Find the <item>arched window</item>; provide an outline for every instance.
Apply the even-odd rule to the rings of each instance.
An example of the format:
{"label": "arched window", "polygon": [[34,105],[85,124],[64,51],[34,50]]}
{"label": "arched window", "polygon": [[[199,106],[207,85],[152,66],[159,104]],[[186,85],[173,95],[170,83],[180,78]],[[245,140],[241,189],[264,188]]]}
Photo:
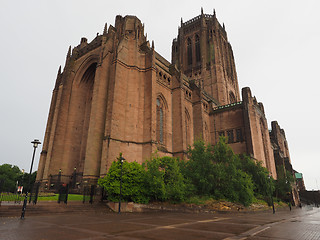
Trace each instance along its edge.
{"label": "arched window", "polygon": [[236,102],[236,98],[233,92],[230,92],[229,95],[229,99],[230,103],[235,103]]}
{"label": "arched window", "polygon": [[187,41],[187,59],[188,65],[192,65],[192,43],[190,38],[188,38]]}
{"label": "arched window", "polygon": [[195,38],[195,46],[196,58],[196,62],[201,62],[201,58],[200,45],[200,39],[198,35],[196,35]]}
{"label": "arched window", "polygon": [[165,144],[165,106],[163,101],[159,96],[156,101],[157,107],[157,141],[162,144]]}
{"label": "arched window", "polygon": [[185,110],[185,126],[186,136],[186,140],[187,148],[190,144],[191,146],[191,136],[190,138],[191,134],[191,127],[190,129],[191,121],[190,116],[186,108]]}

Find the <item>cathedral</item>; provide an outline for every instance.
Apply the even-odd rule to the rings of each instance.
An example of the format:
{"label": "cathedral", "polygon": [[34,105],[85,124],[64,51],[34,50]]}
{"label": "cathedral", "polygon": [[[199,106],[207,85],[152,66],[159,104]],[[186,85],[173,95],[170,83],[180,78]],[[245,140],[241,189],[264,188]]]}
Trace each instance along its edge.
{"label": "cathedral", "polygon": [[273,178],[277,179],[276,160],[285,165],[285,160],[291,165],[285,133],[276,122],[272,122],[272,130],[269,130],[263,104],[257,100],[248,87],[243,88],[240,92],[233,52],[224,26],[219,23],[215,14],[204,14],[202,10],[200,15],[180,24],[177,38],[173,39],[171,63],[155,50],[154,43],[149,42],[144,31],[144,24],[135,16],[116,16],[114,27],[106,24],[103,33],[88,43],[87,38],[82,38],[79,45],[69,49],[63,70],[59,68],[52,97],[43,146],[38,167],[37,181],[46,189],[55,184],[59,175],[59,183],[69,183],[71,176],[77,176],[77,185],[90,184],[95,186],[98,178],[105,176],[108,169],[121,151],[126,161],[142,163],[156,151],[160,156],[170,156],[187,159],[187,149],[196,140],[201,139],[210,144],[215,145],[221,136],[226,136],[229,144],[235,153],[246,153],[267,168]]}

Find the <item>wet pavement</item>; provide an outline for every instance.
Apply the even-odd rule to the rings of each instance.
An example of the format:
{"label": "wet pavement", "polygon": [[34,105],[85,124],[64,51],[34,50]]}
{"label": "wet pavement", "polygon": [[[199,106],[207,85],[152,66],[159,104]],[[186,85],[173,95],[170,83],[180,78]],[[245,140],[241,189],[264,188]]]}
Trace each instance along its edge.
{"label": "wet pavement", "polygon": [[37,216],[27,216],[23,221],[16,217],[4,217],[0,218],[0,240],[16,240],[20,239],[29,240],[96,240],[115,239],[119,240],[136,239],[180,239],[184,240],[191,239],[224,239],[228,240],[251,239],[265,240],[266,239],[295,239],[320,239],[320,209],[316,208],[305,208],[290,211],[286,210],[278,211],[272,215],[272,211],[263,213],[227,213],[223,214],[201,213],[154,212],[144,213],[120,213],[122,214],[100,212],[70,213],[56,214]]}

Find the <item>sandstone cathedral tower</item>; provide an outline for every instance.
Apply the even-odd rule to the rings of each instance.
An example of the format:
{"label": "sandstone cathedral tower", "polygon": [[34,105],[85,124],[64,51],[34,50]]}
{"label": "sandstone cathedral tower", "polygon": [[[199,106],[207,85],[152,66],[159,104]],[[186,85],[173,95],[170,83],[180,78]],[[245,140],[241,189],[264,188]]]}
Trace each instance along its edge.
{"label": "sandstone cathedral tower", "polygon": [[[127,161],[136,161],[141,163],[148,158],[156,151],[161,155],[185,158],[187,149],[196,139],[202,139],[206,142],[214,145],[221,135],[227,136],[228,141],[235,153],[247,153],[265,166],[274,178],[277,178],[274,154],[274,149],[279,142],[275,132],[281,132],[278,124],[272,124],[275,128],[273,138],[278,140],[271,142],[267,121],[263,106],[251,93],[250,88],[243,88],[240,94],[233,52],[224,26],[219,23],[215,14],[204,14],[202,10],[200,15],[186,22],[181,21],[177,38],[173,40],[171,63],[162,57],[149,42],[144,31],[144,26],[136,16],[116,16],[115,26],[105,26],[103,33],[88,43],[86,38],[82,38],[79,45],[68,51],[64,69],[59,69],[52,97],[43,146],[38,169],[37,181],[44,187],[54,186],[58,173],[61,177],[60,181],[67,183],[75,172],[79,177],[79,185],[83,183],[96,184],[98,178],[105,176],[110,165],[122,151]],[[283,148],[285,139],[281,136]]]}

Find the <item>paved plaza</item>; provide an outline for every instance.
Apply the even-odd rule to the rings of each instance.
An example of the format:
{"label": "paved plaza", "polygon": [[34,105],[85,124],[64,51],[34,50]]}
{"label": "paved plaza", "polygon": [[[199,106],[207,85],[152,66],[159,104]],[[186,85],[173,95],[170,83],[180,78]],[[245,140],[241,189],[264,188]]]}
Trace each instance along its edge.
{"label": "paved plaza", "polygon": [[17,217],[4,217],[0,218],[0,240],[16,240],[20,239],[27,240],[96,240],[115,239],[119,240],[140,239],[172,239],[176,240],[197,239],[224,239],[228,240],[251,239],[265,240],[266,239],[282,239],[286,240],[291,239],[320,239],[320,210],[316,208],[305,208],[299,209],[278,211],[272,215],[272,211],[261,213],[223,213],[218,214],[206,213],[187,213],[165,212],[133,213],[118,213],[96,212],[74,213],[66,213],[36,216],[28,216],[27,213],[25,219],[21,220]]}

